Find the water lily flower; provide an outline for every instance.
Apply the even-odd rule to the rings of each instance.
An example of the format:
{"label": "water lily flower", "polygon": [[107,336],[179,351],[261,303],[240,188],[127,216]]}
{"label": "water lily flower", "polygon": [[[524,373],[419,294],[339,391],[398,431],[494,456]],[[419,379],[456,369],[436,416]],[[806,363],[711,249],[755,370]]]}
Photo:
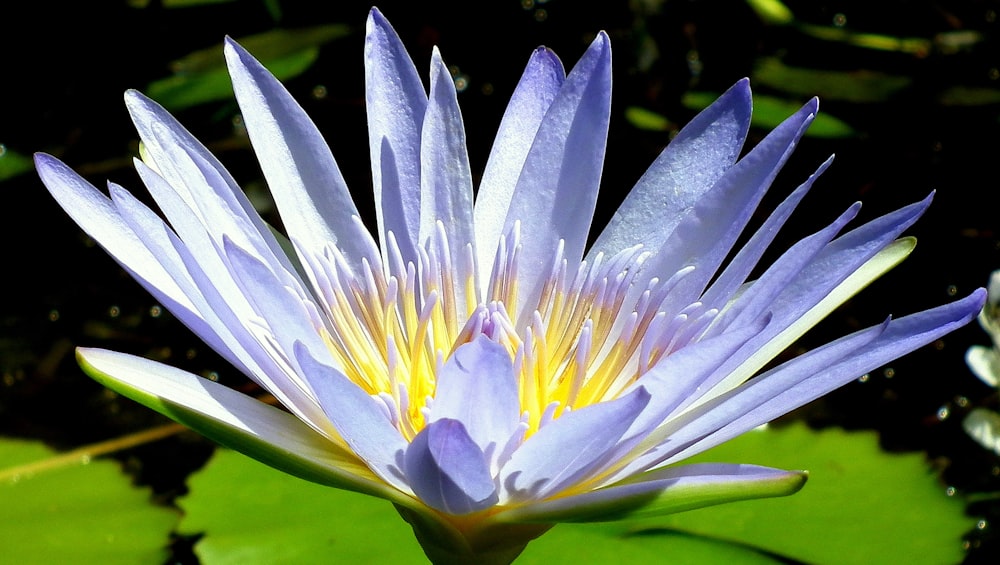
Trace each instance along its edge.
{"label": "water lily flower", "polygon": [[589,249],[587,243],[600,182],[610,114],[611,54],[608,36],[600,32],[568,75],[556,55],[542,47],[533,52],[508,105],[477,189],[474,185],[455,85],[437,49],[431,55],[429,92],[391,25],[373,8],[366,23],[365,68],[370,155],[377,213],[377,237],[369,235],[323,136],[283,86],[236,42],[225,41],[226,59],[247,130],[287,233],[266,226],[223,165],[164,109],[134,90],[125,101],[146,150],[134,166],[163,215],[155,213],[122,187],[110,182],[108,196],[48,154],[35,157],[41,179],[68,214],[183,323],[280,402],[285,411],[176,368],[122,353],[79,348],[80,365],[96,380],[220,442],[286,472],[315,482],[386,498],[410,523],[432,562],[506,563],[553,524],[658,515],[736,500],[792,494],[805,482],[805,473],[732,463],[684,464],[686,459],[782,415],[968,322],[982,307],[984,290],[938,308],[877,324],[770,368],[769,362],[828,313],[907,256],[915,242],[899,235],[928,208],[930,197],[844,232],[861,205],[854,203],[828,225],[791,246],[769,267],[757,269],[763,253],[829,161],[779,204],[736,252],[730,253],[771,183],[818,111],[813,99],[741,157],[752,109],[748,81],[740,81],[686,126],[652,164]]}

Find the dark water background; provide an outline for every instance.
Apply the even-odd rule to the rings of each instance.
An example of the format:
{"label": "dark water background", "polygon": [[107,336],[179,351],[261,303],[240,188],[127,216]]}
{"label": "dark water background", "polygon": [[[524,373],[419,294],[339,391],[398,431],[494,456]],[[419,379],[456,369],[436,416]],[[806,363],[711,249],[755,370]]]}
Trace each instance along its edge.
{"label": "dark water background", "polygon": [[[489,2],[380,2],[424,75],[432,44],[469,84],[460,95],[474,174],[481,171],[507,99],[532,49],[541,43],[553,48],[570,68],[598,29],[607,30],[614,46],[615,88],[611,133],[595,227],[600,226],[668,140],[669,132],[640,130],[625,118],[625,109],[635,105],[665,115],[676,129],[695,113],[681,102],[686,92],[720,91],[748,75],[755,91],[802,103],[808,98],[753,79],[764,57],[776,57],[790,67],[851,72],[870,71],[906,79],[901,89],[868,102],[823,97],[820,108],[851,125],[854,136],[804,140],[760,209],[767,211],[833,152],[838,157],[780,236],[777,250],[827,223],[855,200],[864,200],[860,223],[937,191],[933,207],[910,232],[920,243],[909,259],[834,314],[800,344],[808,348],[858,328],[967,295],[1000,266],[1000,174],[1000,1],[786,2],[796,21],[783,26],[766,23],[744,2],[672,1],[594,2],[497,0]],[[282,2],[242,1],[184,7],[158,2],[19,2],[27,16],[0,18],[0,144],[16,153],[52,152],[101,187],[106,178],[137,190],[141,186],[130,166],[137,144],[120,94],[171,74],[170,63],[196,49],[219,45],[224,34],[239,37],[279,27],[297,29],[324,23],[348,23],[353,33],[325,45],[312,68],[286,83],[326,135],[361,208],[373,225],[364,106],[362,51],[367,2]],[[160,359],[240,388],[247,383],[164,311],[57,208],[32,172],[0,181],[1,286],[0,305],[0,434],[40,439],[65,449],[113,437],[163,422],[157,414],[111,395],[82,375],[72,357],[73,345],[106,347]],[[797,414],[815,425],[878,430],[886,450],[925,451],[946,484],[965,494],[1000,491],[1000,459],[965,437],[959,421],[975,405],[999,409],[997,393],[970,374],[962,358],[968,345],[989,341],[975,323],[831,395]],[[129,471],[167,500],[183,491],[183,478],[210,454],[211,445],[189,433],[120,454]],[[238,125],[232,99],[177,111],[176,116],[217,153],[247,190],[261,190],[260,173]],[[974,504],[969,512],[988,521],[985,530],[969,532],[967,563],[992,563],[998,553],[999,504]],[[807,26],[925,40],[926,50],[873,49],[810,34]],[[754,128],[748,147],[766,132]],[[265,217],[279,223],[265,204]]]}

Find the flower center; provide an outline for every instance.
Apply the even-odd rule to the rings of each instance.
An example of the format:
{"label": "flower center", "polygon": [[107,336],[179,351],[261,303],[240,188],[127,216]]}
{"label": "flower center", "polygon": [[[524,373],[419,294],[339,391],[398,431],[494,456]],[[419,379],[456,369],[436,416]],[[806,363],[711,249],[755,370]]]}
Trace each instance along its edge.
{"label": "flower center", "polygon": [[426,410],[435,393],[436,374],[455,349],[482,333],[506,347],[511,356],[528,436],[566,411],[614,398],[666,354],[700,335],[717,313],[696,303],[670,318],[656,309],[671,286],[690,270],[684,270],[662,284],[654,279],[641,293],[632,288],[633,279],[647,256],[638,246],[620,252],[606,259],[601,253],[571,269],[560,245],[555,252],[538,297],[518,297],[519,226],[515,225],[499,243],[489,283],[481,296],[478,290],[474,255],[471,245],[464,249],[462,264],[454,265],[446,234],[440,224],[435,236],[418,250],[417,262],[404,263],[390,233],[384,266],[363,262],[362,272],[354,272],[336,247],[329,245],[319,265],[328,282],[321,295],[332,329],[321,332],[346,376],[368,393],[381,399],[392,422],[409,441],[424,427]]}

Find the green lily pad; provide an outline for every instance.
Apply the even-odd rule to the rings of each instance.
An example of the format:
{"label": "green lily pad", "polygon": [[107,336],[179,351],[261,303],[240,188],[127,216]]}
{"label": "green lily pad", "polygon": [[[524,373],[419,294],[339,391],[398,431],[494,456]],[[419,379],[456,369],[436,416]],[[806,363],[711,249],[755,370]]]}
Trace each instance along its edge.
{"label": "green lily pad", "polygon": [[298,564],[341,562],[346,563],[420,563],[426,560],[410,528],[387,501],[308,482],[277,471],[236,452],[219,448],[207,466],[189,479],[189,494],[178,501],[185,514],[178,529],[185,535],[205,533],[194,548],[203,565],[243,564],[247,563]]}
{"label": "green lily pad", "polygon": [[[961,535],[972,527],[961,500],[947,497],[920,454],[889,454],[880,450],[874,433],[849,433],[837,430],[813,432],[801,424],[784,428],[753,432],[697,458],[704,461],[735,461],[811,470],[811,479],[801,493],[788,497],[736,503],[687,512],[659,519],[599,524],[561,524],[529,544],[517,563],[590,562],[653,562],[668,554],[672,563],[779,563],[782,556],[817,564],[840,564],[880,562],[935,563],[959,562],[962,558]],[[194,547],[203,565],[265,563],[426,563],[409,527],[384,500],[317,485],[283,474],[232,451],[219,450],[208,465],[189,480],[190,493],[179,501],[185,513],[179,530],[185,535],[205,534]]]}
{"label": "green lily pad", "polygon": [[161,563],[167,560],[169,536],[179,517],[175,510],[152,504],[148,490],[134,487],[114,461],[78,459],[60,462],[58,455],[40,443],[10,439],[0,439],[0,529],[3,533],[2,560],[6,563],[40,563],[109,564]]}
{"label": "green lily pad", "polygon": [[893,454],[880,450],[875,432],[846,432],[835,428],[814,433],[801,423],[787,427],[751,432],[696,458],[701,461],[742,462],[810,471],[810,479],[801,491],[791,497],[754,500],[672,515],[656,521],[659,525],[702,535],[741,542],[812,564],[892,563],[925,564],[957,563],[963,559],[962,535],[973,528],[976,520],[964,514],[964,500],[946,495],[946,489],[928,467],[922,453]]}
{"label": "green lily pad", "polygon": [[[204,534],[194,548],[203,565],[258,563],[280,564],[359,563],[427,563],[409,527],[387,501],[318,485],[283,474],[233,451],[219,449],[207,466],[189,480],[190,493],[178,502],[186,513],[179,528],[183,535]],[[648,523],[626,524],[561,524],[530,544],[517,563],[610,562],[648,562],[670,554],[672,563],[707,563],[725,559],[743,564],[776,565],[779,561],[739,544],[650,527]]]}
{"label": "green lily pad", "polygon": [[673,565],[699,565],[715,563],[737,563],[741,565],[780,565],[786,562],[743,545],[686,533],[671,529],[642,527],[641,523],[626,524],[561,524],[530,543],[520,557],[516,561],[516,565],[550,565],[554,563],[669,563]]}

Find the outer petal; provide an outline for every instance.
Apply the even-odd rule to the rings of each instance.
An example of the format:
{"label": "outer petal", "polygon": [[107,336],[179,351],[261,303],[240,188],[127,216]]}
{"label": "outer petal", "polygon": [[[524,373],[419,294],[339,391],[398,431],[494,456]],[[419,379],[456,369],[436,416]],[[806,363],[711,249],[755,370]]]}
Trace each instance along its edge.
{"label": "outer petal", "polygon": [[253,357],[271,371],[263,377],[277,383],[277,396],[289,404],[285,406],[320,432],[336,438],[337,431],[333,431],[324,413],[328,411],[317,397],[317,383],[315,373],[301,366],[302,354],[290,355],[300,347],[309,351],[311,360],[315,358],[326,364],[335,363],[319,333],[324,327],[324,319],[317,311],[315,305],[294,288],[283,285],[262,263],[226,239],[224,244],[227,258],[242,295],[253,306],[253,314],[234,322],[244,333],[249,344],[248,349]]}
{"label": "outer petal", "polygon": [[36,168],[43,183],[58,203],[75,222],[138,280],[146,289],[158,289],[158,294],[167,296],[172,301],[191,311],[194,307],[166,269],[135,234],[108,197],[57,159],[47,154],[37,153],[35,157]]}
{"label": "outer petal", "polygon": [[[743,403],[731,401],[721,408],[716,409],[724,401],[718,399],[690,409],[666,422],[647,436],[633,452],[632,456],[622,458],[627,464],[616,472],[608,481],[612,482],[623,479],[635,473],[642,472],[659,465],[701,438],[724,426],[754,408],[753,401],[748,399]],[[767,384],[766,390],[776,395],[782,391],[810,378],[814,374],[852,354],[873,341],[885,330],[887,322],[842,338],[794,359],[785,366],[795,367],[796,371],[786,371],[785,378],[774,379]],[[760,385],[764,374],[738,390],[744,390]],[[794,408],[790,406],[782,414]],[[761,388],[761,397],[766,395]]]}
{"label": "outer petal", "polygon": [[668,355],[641,377],[634,386],[643,387],[650,393],[651,399],[647,409],[637,422],[645,421],[648,417],[655,420],[654,427],[665,420],[688,399],[704,392],[703,381],[707,378],[738,349],[767,326],[770,319],[763,317],[744,326],[735,328],[723,334],[694,343]]}
{"label": "outer petal", "polygon": [[221,385],[175,368],[142,358],[106,350],[81,348],[77,352],[79,363],[90,376],[105,386],[171,418],[226,446],[242,452],[284,472],[318,483],[374,495],[399,503],[412,505],[412,501],[381,481],[354,455],[321,436],[292,415]]}
{"label": "outer petal", "polygon": [[411,442],[405,454],[405,471],[412,489],[419,498],[433,508],[450,514],[461,515],[483,510],[496,504],[498,500],[497,488],[490,472],[488,461],[460,421],[446,418],[429,423]]}
{"label": "outer petal", "polygon": [[560,240],[566,242],[564,255],[572,265],[582,258],[594,211],[604,158],[610,114],[611,74],[611,52],[608,36],[601,32],[566,79],[539,127],[514,191],[504,225],[504,233],[513,229],[515,222],[520,222],[522,235],[519,270],[519,294],[524,297],[513,316],[521,328],[533,311],[552,260],[552,250],[558,247]]}
{"label": "outer petal", "polygon": [[[125,97],[126,106],[146,148],[145,158],[169,188],[157,192],[150,186],[150,192],[181,237],[191,246],[191,229],[185,230],[182,225],[188,225],[205,233],[216,249],[220,249],[223,233],[273,267],[295,273],[291,263],[276,239],[228,172],[211,153],[162,107],[136,91],[127,91]],[[167,196],[184,204],[165,205],[161,203]]]}
{"label": "outer petal", "polygon": [[[605,465],[599,470],[600,478],[592,485],[603,486],[635,471],[630,464],[641,450],[633,451],[640,442],[649,445],[648,435],[679,411],[678,407],[690,397],[696,397],[702,390],[702,382],[735,351],[765,327],[769,320],[765,317],[741,328],[736,328],[717,336],[694,343],[668,355],[653,367],[633,385],[632,389],[643,388],[650,394],[650,401],[615,447]],[[619,472],[624,466],[629,468],[625,473]]]}
{"label": "outer petal", "polygon": [[[222,339],[227,345],[218,349],[235,365],[260,383],[304,418],[313,422],[318,411],[298,389],[281,385],[285,376],[280,370],[273,370],[270,360],[260,358],[260,352],[227,304],[243,297],[237,293],[230,293],[225,300],[214,286],[225,280],[206,276],[180,243],[165,233],[169,230],[161,222],[159,228],[149,227],[149,216],[132,208],[141,204],[124,196],[124,191],[113,187],[112,193],[117,194],[115,203],[59,161],[49,155],[39,154],[35,156],[37,169],[43,181],[56,200],[81,227],[98,242],[146,289],[206,341],[216,347]],[[145,222],[148,230],[165,229],[160,236],[148,231],[138,235],[135,231]],[[172,253],[163,237],[169,238],[176,250]],[[204,296],[204,301],[196,295],[195,288]],[[181,262],[187,269],[187,273],[181,272]],[[210,245],[204,251],[214,253]]]}
{"label": "outer petal", "polygon": [[388,232],[393,231],[404,262],[416,262],[421,203],[420,156],[422,124],[427,104],[427,96],[416,69],[395,31],[379,11],[373,8],[369,14],[365,49],[366,93],[371,157],[376,209],[384,259]]}
{"label": "outer petal", "polygon": [[500,240],[512,196],[523,166],[542,120],[558,93],[565,79],[565,72],[561,62],[553,52],[540,46],[532,54],[520,80],[511,97],[501,122],[476,195],[474,214],[477,245],[479,252],[479,279],[483,285],[489,281],[495,248]]}
{"label": "outer petal", "polygon": [[[171,211],[181,232],[188,238],[183,243],[164,226],[159,228],[167,232],[169,241],[154,241],[163,237],[151,233],[152,227],[143,228],[141,216],[147,216],[146,224],[154,224],[150,211],[131,210],[142,206],[112,184],[112,195],[118,208],[164,264],[183,264],[172,269],[176,277],[189,278],[190,290],[187,296],[197,304],[204,319],[227,345],[218,352],[225,354],[228,348],[231,352],[230,361],[271,393],[285,406],[320,432],[328,431],[328,426],[311,393],[281,356],[276,356],[272,345],[261,338],[259,325],[246,323],[259,317],[244,290],[248,281],[239,284],[234,279],[229,260],[223,257],[226,237],[216,245],[192,214],[184,212],[187,206],[157,173],[141,162],[137,162],[137,170],[151,192],[158,197],[162,209]],[[177,315],[210,344],[214,341],[204,336],[199,325],[189,323],[182,314]],[[287,282],[298,288],[297,278],[281,270]],[[255,255],[250,255],[257,264],[264,265],[263,260]],[[284,283],[275,283],[271,288],[285,288]],[[153,296],[160,296],[158,289],[152,289]],[[171,302],[164,302],[168,308],[172,308]]]}
{"label": "outer petal", "polygon": [[238,44],[227,37],[225,52],[234,89],[249,135],[289,237],[313,250],[318,250],[328,243],[336,243],[343,251],[351,266],[357,270],[363,257],[374,263],[378,256],[369,233],[361,229],[352,219],[358,212],[335,160],[327,144],[313,122],[280,82]]}
{"label": "outer petal", "polygon": [[847,343],[871,329],[860,331],[790,361],[752,380],[745,385],[692,412],[690,425],[675,432],[670,439],[680,449],[663,462],[669,464],[710,448],[803,405],[849,382],[857,377],[934,340],[968,323],[978,312],[986,298],[985,289],[978,289],[966,298],[929,310],[891,321],[875,339],[857,348],[850,349],[836,361],[824,360],[824,353],[842,343]]}
{"label": "outer petal", "polygon": [[215,350],[244,372],[252,372],[242,357],[246,356],[240,343],[235,343],[232,333],[215,312],[219,305],[210,305],[190,275],[183,255],[188,250],[172,230],[151,210],[120,186],[109,182],[109,189],[112,201],[120,216],[169,273],[192,306],[188,307],[161,291],[153,290],[152,294],[159,300],[180,320]]}
{"label": "outer petal", "polygon": [[481,335],[474,340],[459,347],[444,365],[437,375],[437,387],[430,413],[430,422],[446,419],[461,421],[468,435],[493,464],[507,442],[519,427],[520,411],[517,383],[509,353],[504,347]]}
{"label": "outer petal", "polygon": [[650,249],[658,249],[671,234],[683,217],[696,203],[736,161],[748,132],[752,105],[748,78],[737,83],[689,122],[668,145],[634,186],[592,247],[588,257],[597,252],[612,254],[637,244],[642,244]]}
{"label": "outer petal", "polygon": [[788,471],[752,465],[694,464],[646,473],[624,482],[597,490],[518,507],[497,514],[494,518],[495,522],[510,523],[597,522],[665,515],[735,501],[791,495],[799,491],[806,482],[807,474],[801,471]]}
{"label": "outer petal", "polygon": [[930,205],[933,194],[925,199],[879,217],[839,237],[824,248],[814,261],[810,262],[791,284],[787,285],[772,307],[778,320],[796,318],[828,290],[854,272],[866,261],[885,248],[918,219]]}
{"label": "outer petal", "polygon": [[[845,234],[830,243],[784,287],[774,300],[761,306],[773,313],[773,322],[770,328],[749,342],[746,347],[728,361],[719,372],[727,374],[705,400],[743,382],[842,303],[903,260],[912,251],[915,241],[911,239],[892,240],[919,218],[930,202],[929,198],[883,216]],[[738,313],[739,306],[734,304],[733,310]]]}

